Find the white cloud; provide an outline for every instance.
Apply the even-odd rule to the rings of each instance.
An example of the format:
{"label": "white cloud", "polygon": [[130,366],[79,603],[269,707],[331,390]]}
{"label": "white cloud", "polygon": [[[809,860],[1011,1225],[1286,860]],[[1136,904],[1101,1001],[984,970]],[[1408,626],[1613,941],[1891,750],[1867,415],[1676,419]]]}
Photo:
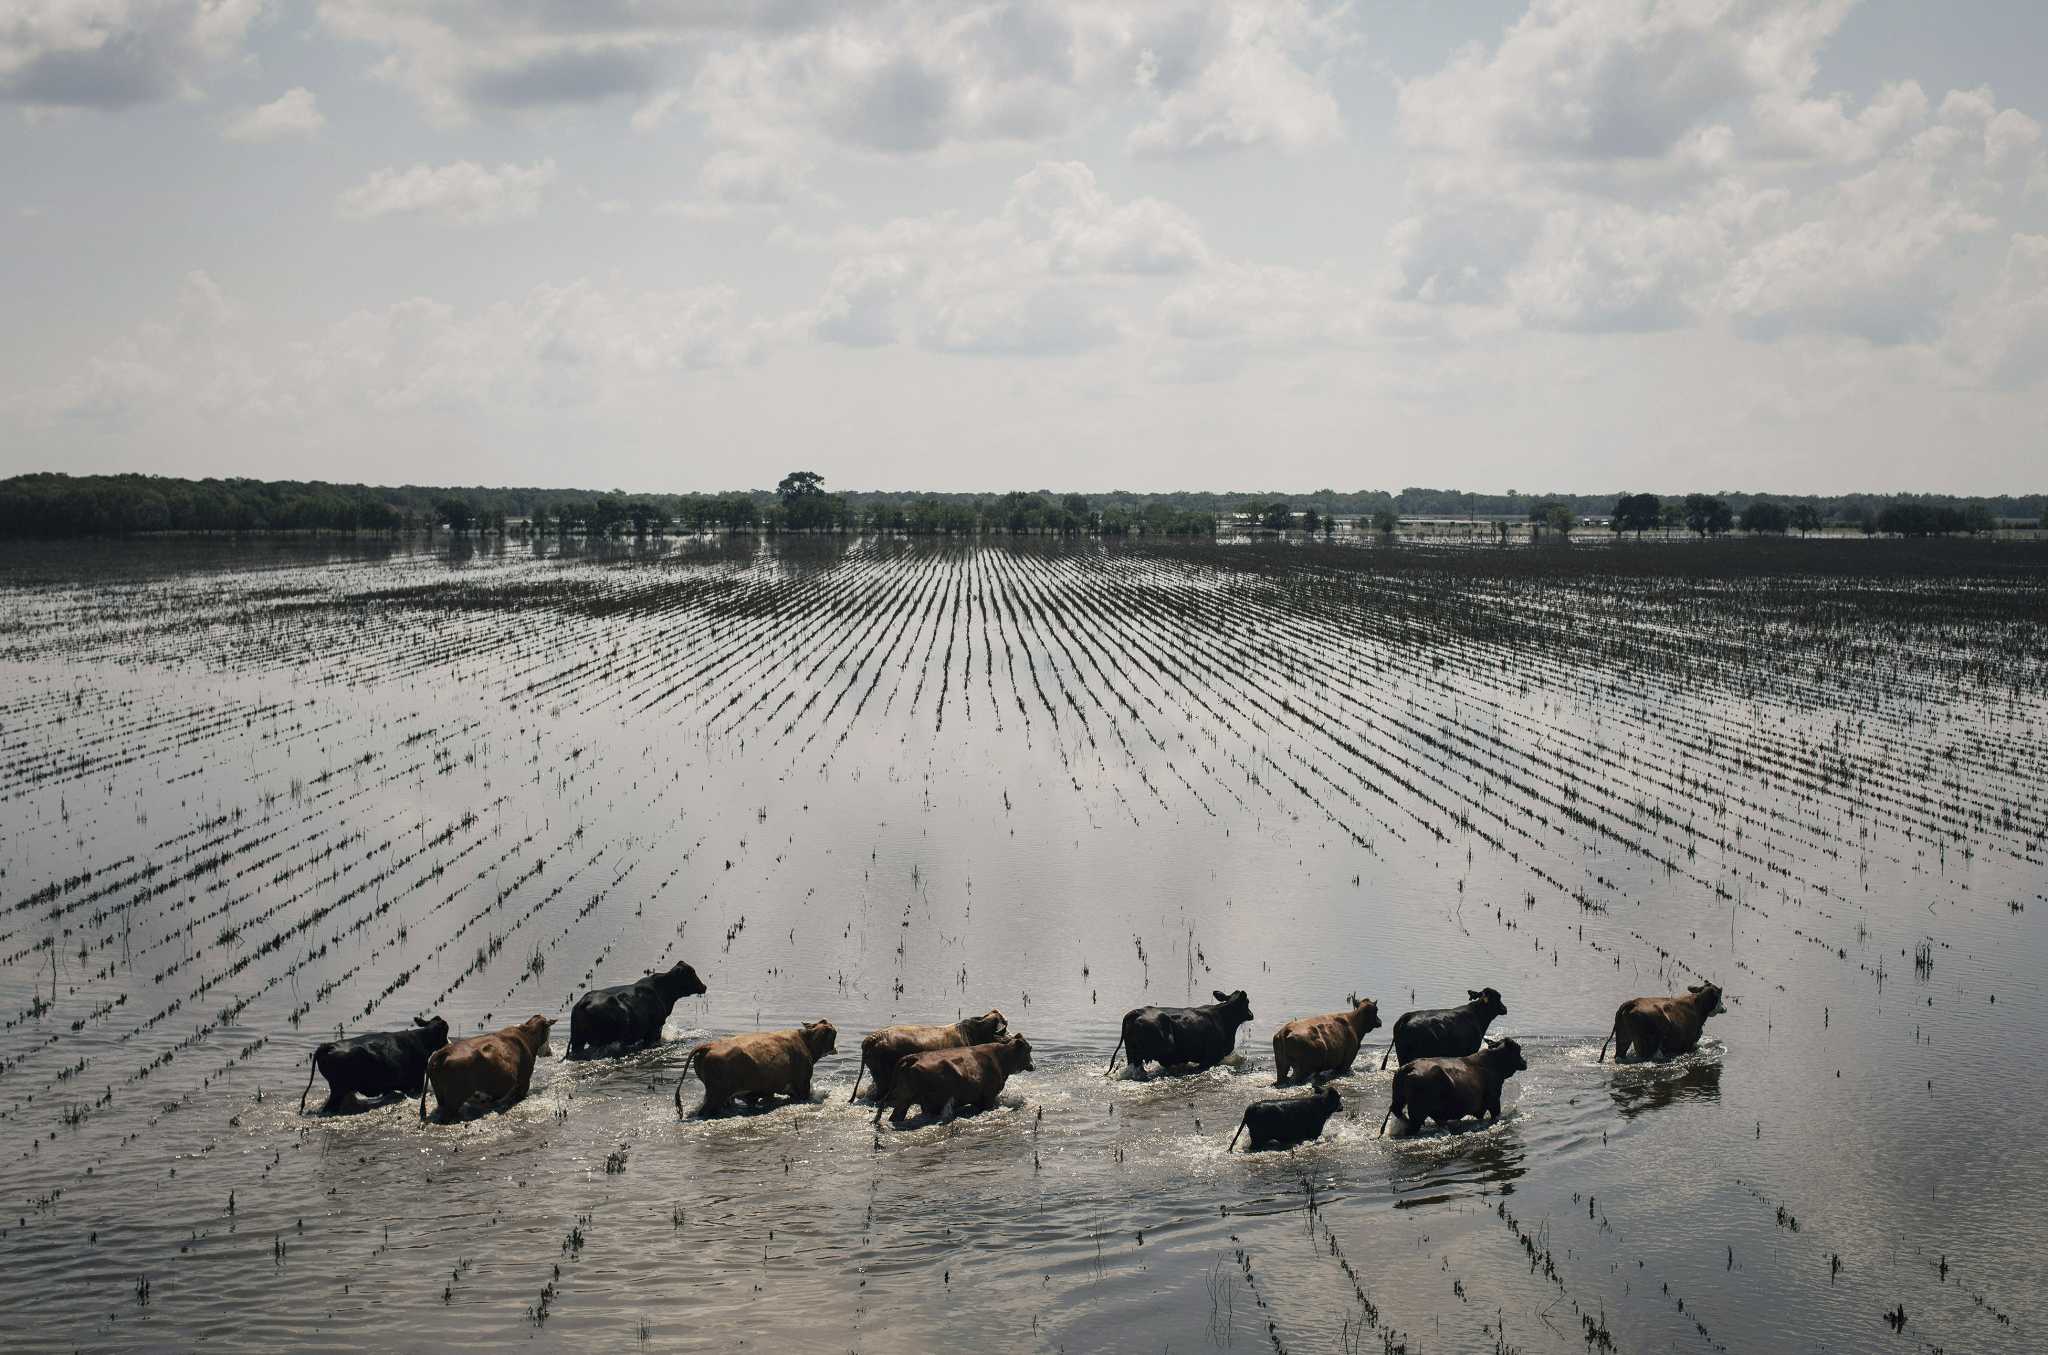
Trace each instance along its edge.
{"label": "white cloud", "polygon": [[2048,235],[2017,233],[2012,235],[1996,285],[1974,305],[1968,306],[1950,333],[1951,354],[1987,385],[2016,390],[2036,385],[2048,376]]}
{"label": "white cloud", "polygon": [[249,27],[264,6],[264,0],[13,0],[0,15],[0,101],[52,108],[71,107],[113,110],[169,98],[195,96],[206,79],[239,54]]}
{"label": "white cloud", "polygon": [[749,9],[694,0],[541,0],[510,6],[488,0],[319,0],[319,19],[327,31],[380,53],[372,72],[412,93],[434,119],[461,122],[479,113],[595,103],[614,98],[645,98],[676,75],[688,42],[731,32],[752,22],[767,24],[800,20],[808,6],[796,0]]}
{"label": "white cloud", "polygon": [[774,328],[740,320],[728,288],[635,291],[582,281],[534,288],[521,298],[466,311],[434,298],[418,297],[354,311],[327,327],[284,342],[267,341],[206,273],[187,276],[175,309],[94,354],[41,404],[42,416],[149,427],[164,420],[305,418],[431,410],[479,413],[610,404],[628,407],[688,374],[754,362],[778,336]]}
{"label": "white cloud", "polygon": [[1695,129],[1728,119],[1754,98],[1797,106],[1815,75],[1817,51],[1851,8],[1852,0],[1693,0],[1689,3],[1646,3],[1642,0],[1536,0],[1491,53],[1476,44],[1461,51],[1444,70],[1401,87],[1400,108],[1403,136],[1420,148],[1468,154],[1512,154],[1536,160],[1632,160],[1673,156]]}
{"label": "white cloud", "polygon": [[2002,207],[2040,170],[2039,125],[1980,90],[1950,93],[1934,111],[1919,84],[1909,80],[1884,85],[1859,109],[1841,95],[1815,95],[1819,51],[1849,11],[1847,0],[1717,0],[1651,4],[1630,0],[1537,0],[1494,48],[1464,48],[1444,69],[1401,88],[1401,135],[1416,157],[1410,180],[1411,211],[1390,233],[1389,293],[1400,301],[1492,309],[1529,328],[1604,331],[1667,329],[1723,318],[1759,340],[1807,330],[1888,344],[1929,340],[1939,333],[1956,290],[1960,244],[1995,228]]}
{"label": "white cloud", "polygon": [[1302,2],[1223,5],[1211,10],[1189,77],[1177,87],[1162,89],[1161,61],[1156,50],[1145,48],[1135,74],[1141,87],[1161,95],[1155,115],[1129,134],[1128,149],[1139,154],[1207,153],[1269,144],[1285,151],[1303,151],[1340,138],[1343,121],[1328,82],[1328,61],[1349,42],[1342,11],[1323,11]]}
{"label": "white cloud", "polygon": [[[725,147],[747,155],[764,141],[811,152],[830,147],[901,157],[963,146],[1041,145],[1113,117],[1136,117],[1129,148],[1145,154],[1208,153],[1263,145],[1294,152],[1325,144],[1343,131],[1330,80],[1334,59],[1356,40],[1349,6],[1336,0],[1161,0],[1137,6],[1102,5],[1092,0],[788,0],[755,7],[688,0],[539,0],[510,9],[484,0],[318,0],[326,30],[376,52],[373,74],[408,89],[436,121],[616,99],[630,103],[633,128],[653,133],[687,109]],[[692,201],[715,211],[716,196]]]}
{"label": "white cloud", "polygon": [[1098,186],[1095,175],[1084,163],[1044,162],[1016,180],[1003,214],[1023,243],[1043,250],[1045,267],[1058,272],[1169,274],[1187,271],[1205,262],[1209,254],[1194,221],[1178,209],[1155,198],[1141,198],[1118,207]]}
{"label": "white cloud", "polygon": [[721,220],[743,215],[778,215],[794,207],[827,208],[837,205],[833,199],[810,185],[810,162],[786,142],[758,142],[743,148],[723,148],[709,156],[699,170],[697,196],[658,207],[659,213],[694,220]]}
{"label": "white cloud", "polygon": [[535,215],[543,195],[556,178],[556,165],[549,159],[529,165],[503,164],[493,169],[465,160],[438,167],[421,164],[402,170],[391,168],[374,171],[367,180],[343,192],[337,200],[337,211],[347,219],[366,220],[395,215],[421,216],[448,225],[491,225]]}
{"label": "white cloud", "polygon": [[294,87],[272,102],[251,108],[231,119],[224,129],[224,135],[233,140],[248,142],[265,142],[294,137],[310,136],[325,126],[326,120],[318,108],[315,94],[303,87]]}
{"label": "white cloud", "polygon": [[1091,169],[1078,162],[1043,162],[1017,179],[999,215],[966,224],[948,216],[897,220],[877,231],[844,233],[827,244],[841,255],[823,298],[809,315],[811,331],[827,341],[863,346],[895,342],[908,333],[928,348],[952,353],[1067,354],[1115,342],[1134,324],[1115,303],[1141,280],[1185,273],[1204,267],[1211,256],[1194,221],[1177,208],[1151,197],[1118,203],[1100,188]]}
{"label": "white cloud", "polygon": [[1313,0],[1171,0],[1132,9],[1066,0],[1029,4],[908,1],[832,11],[829,20],[756,35],[707,57],[692,86],[691,101],[716,134],[739,141],[765,132],[894,156],[985,143],[1041,143],[1084,126],[1120,104],[1133,102],[1147,119],[1129,138],[1132,149],[1148,153],[1208,152],[1268,144],[1295,151],[1334,139],[1342,127],[1327,81],[1327,61],[1349,41],[1346,9]]}

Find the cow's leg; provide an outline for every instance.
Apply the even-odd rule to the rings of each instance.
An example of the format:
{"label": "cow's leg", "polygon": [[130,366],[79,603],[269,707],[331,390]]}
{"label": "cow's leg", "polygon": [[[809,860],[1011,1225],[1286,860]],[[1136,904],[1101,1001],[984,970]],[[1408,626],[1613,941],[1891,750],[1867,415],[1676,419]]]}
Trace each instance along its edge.
{"label": "cow's leg", "polygon": [[948,1097],[940,1108],[938,1118],[943,1122],[955,1118],[957,1103],[956,1098]]}
{"label": "cow's leg", "polygon": [[909,1098],[899,1098],[893,1104],[890,1117],[892,1125],[902,1125],[906,1120],[910,1103]]}

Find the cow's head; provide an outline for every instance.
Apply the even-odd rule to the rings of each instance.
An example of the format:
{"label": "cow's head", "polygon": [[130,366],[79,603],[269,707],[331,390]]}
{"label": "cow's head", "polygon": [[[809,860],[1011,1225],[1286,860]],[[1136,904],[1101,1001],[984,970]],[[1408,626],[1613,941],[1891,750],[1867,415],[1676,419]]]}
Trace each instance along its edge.
{"label": "cow's head", "polygon": [[1008,1072],[1030,1071],[1034,1069],[1031,1046],[1022,1035],[1009,1035],[1000,1040],[999,1058]]}
{"label": "cow's head", "polygon": [[1342,1108],[1341,1098],[1337,1090],[1331,1083],[1333,1073],[1328,1068],[1315,1073],[1311,1080],[1314,1098],[1320,1100],[1328,1113],[1333,1114]]}
{"label": "cow's head", "polygon": [[1234,1026],[1253,1020],[1253,1013],[1249,1005],[1248,995],[1243,989],[1227,994],[1219,990],[1212,990],[1212,994],[1219,1007],[1218,1016]]}
{"label": "cow's head", "polygon": [[683,961],[678,961],[672,968],[660,977],[666,987],[680,998],[705,994],[708,989],[692,966]]}
{"label": "cow's head", "polygon": [[1723,1000],[1723,990],[1717,985],[1709,983],[1688,986],[1688,991],[1692,996],[1705,1017],[1723,1013],[1726,1009]]}
{"label": "cow's head", "polygon": [[1528,1066],[1518,1043],[1512,1037],[1485,1041],[1485,1049],[1501,1064],[1505,1067],[1507,1073],[1526,1070]]}
{"label": "cow's head", "polygon": [[801,1036],[814,1061],[832,1054],[836,1051],[836,1028],[826,1019],[804,1024],[800,1029]]}
{"label": "cow's head", "polygon": [[1346,998],[1353,1012],[1353,1022],[1360,1034],[1368,1033],[1380,1027],[1382,1023],[1378,1017],[1376,1001],[1371,999],[1359,999],[1354,992]]}
{"label": "cow's head", "polygon": [[437,1049],[446,1045],[448,1040],[448,1023],[438,1015],[431,1018],[414,1017],[413,1021],[429,1050]]}
{"label": "cow's head", "polygon": [[1507,1010],[1498,991],[1489,987],[1482,990],[1468,990],[1468,998],[1474,1002],[1484,1014],[1495,1017],[1506,1016]]}
{"label": "cow's head", "polygon": [[991,1043],[1000,1039],[1008,1032],[1007,1021],[999,1009],[992,1009],[984,1015],[964,1018],[960,1024],[969,1044]]}
{"label": "cow's head", "polygon": [[541,1015],[533,1015],[516,1027],[524,1040],[533,1051],[536,1058],[552,1057],[554,1052],[548,1041],[552,1025],[552,1019]]}

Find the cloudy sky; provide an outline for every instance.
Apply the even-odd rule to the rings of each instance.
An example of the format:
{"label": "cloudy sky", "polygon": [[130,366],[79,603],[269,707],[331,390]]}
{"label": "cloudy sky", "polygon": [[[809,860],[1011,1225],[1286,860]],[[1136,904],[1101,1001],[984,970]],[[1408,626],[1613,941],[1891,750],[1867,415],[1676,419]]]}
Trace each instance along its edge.
{"label": "cloudy sky", "polygon": [[2048,477],[2048,7],[2031,0],[1140,0],[937,0],[0,0],[0,473],[49,469],[678,490],[764,485],[799,464],[846,488],[1462,488],[2040,491]]}

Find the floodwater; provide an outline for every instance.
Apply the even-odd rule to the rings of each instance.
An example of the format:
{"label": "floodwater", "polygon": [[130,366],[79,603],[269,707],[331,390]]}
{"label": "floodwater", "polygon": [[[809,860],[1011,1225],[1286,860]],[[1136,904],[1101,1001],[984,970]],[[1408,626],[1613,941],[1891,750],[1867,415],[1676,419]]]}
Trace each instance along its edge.
{"label": "floodwater", "polygon": [[[0,565],[0,1291],[8,1349],[532,1348],[1117,1351],[2041,1350],[2048,1233],[2043,959],[2048,556],[2037,546],[1748,543],[1542,552],[1351,547],[755,541],[632,547],[173,543],[8,546]],[[541,1062],[531,1097],[502,1116],[423,1128],[411,1099],[333,1118],[297,1110],[315,1043],[438,1011],[459,1035],[502,1027],[682,957],[711,990],[677,1005],[660,1046],[613,1061]],[[1491,985],[1527,1058],[1498,1124],[1379,1138],[1390,1082],[1373,1032],[1322,1142],[1288,1153],[1225,1153],[1244,1103],[1272,1092],[1272,1028],[1364,995],[1392,1016]],[[1000,1007],[1037,1060],[985,1115],[895,1130],[848,1100],[862,1031]],[[692,1043],[823,1017],[840,1030],[809,1104],[679,1122],[671,1097]],[[1229,1065],[1187,1078],[1104,1075],[1122,1011],[1240,988],[1256,1013]],[[1730,994],[1698,1051],[1662,1065],[1596,1062],[1616,1004],[1706,978]]]}

